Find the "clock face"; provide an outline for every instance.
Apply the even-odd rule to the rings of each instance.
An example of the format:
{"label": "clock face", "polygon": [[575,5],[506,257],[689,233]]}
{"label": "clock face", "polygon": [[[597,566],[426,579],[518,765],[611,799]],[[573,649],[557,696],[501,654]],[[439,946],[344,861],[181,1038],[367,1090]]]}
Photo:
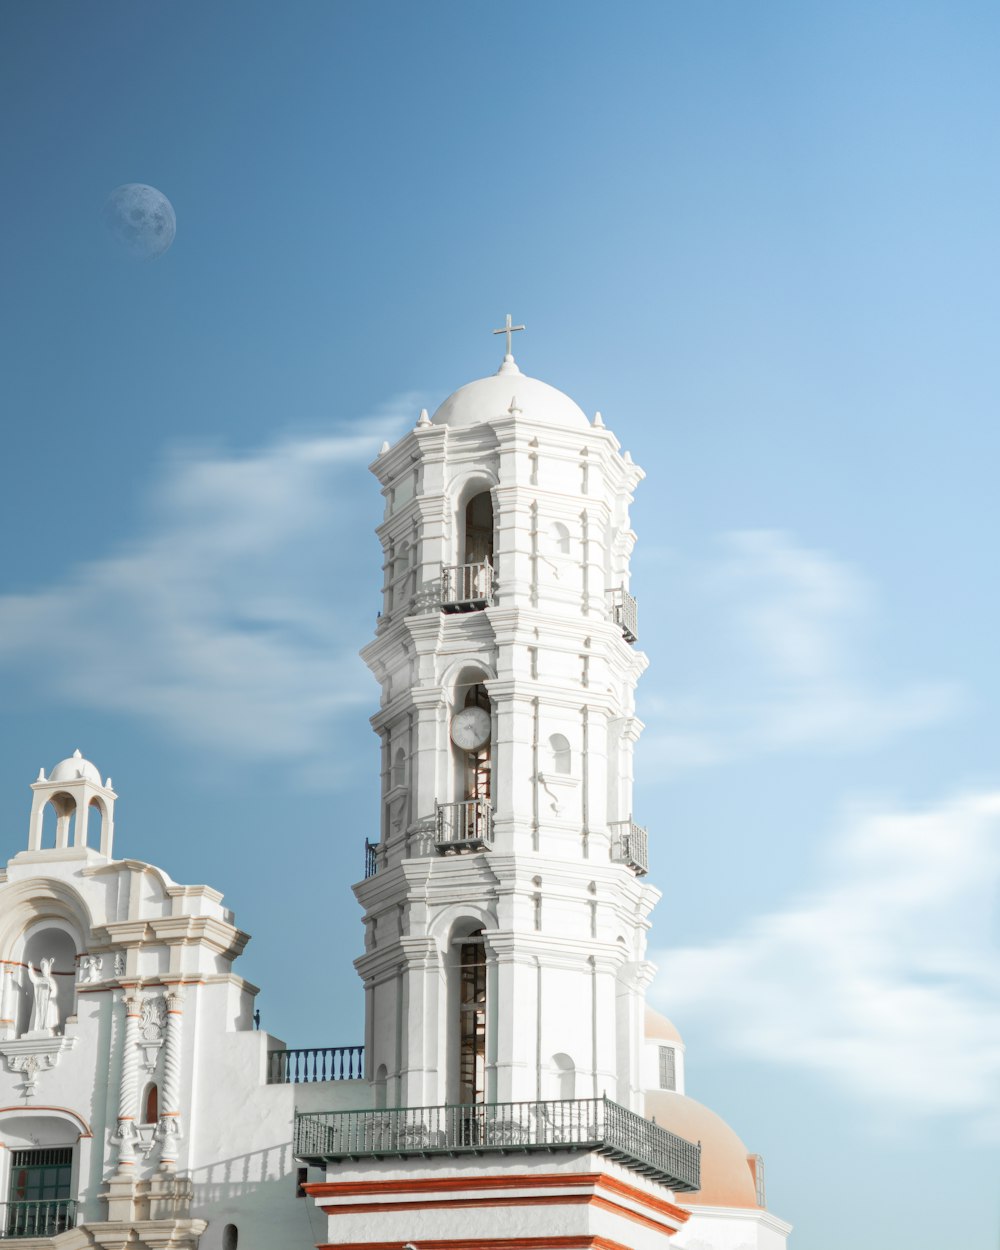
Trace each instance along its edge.
{"label": "clock face", "polygon": [[454,743],[463,750],[473,751],[481,747],[489,740],[491,731],[491,718],[489,712],[479,707],[468,707],[457,713],[453,718],[451,724],[451,736]]}

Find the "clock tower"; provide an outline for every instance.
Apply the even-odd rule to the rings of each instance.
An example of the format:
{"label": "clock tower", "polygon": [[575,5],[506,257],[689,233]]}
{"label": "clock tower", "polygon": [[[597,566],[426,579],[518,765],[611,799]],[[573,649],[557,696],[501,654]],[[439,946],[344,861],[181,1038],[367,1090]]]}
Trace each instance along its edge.
{"label": "clock tower", "polygon": [[629,588],[631,494],[643,475],[597,413],[591,420],[568,395],[521,372],[512,355],[508,316],[506,353],[496,374],[462,386],[371,465],[386,501],[379,532],[384,554],[383,605],[375,638],[362,654],[381,686],[380,708],[371,721],[381,743],[381,833],[368,850],[365,880],[356,887],[366,926],[365,954],[356,961],[366,991],[366,1061],[377,1107],[422,1107],[607,1097],[640,1114],[644,993],[652,972],[645,955],[649,915],[660,894],[646,882],[647,832],[632,819],[632,756],[641,725],[634,713],[634,690],[647,661],[637,649],[636,607]]}

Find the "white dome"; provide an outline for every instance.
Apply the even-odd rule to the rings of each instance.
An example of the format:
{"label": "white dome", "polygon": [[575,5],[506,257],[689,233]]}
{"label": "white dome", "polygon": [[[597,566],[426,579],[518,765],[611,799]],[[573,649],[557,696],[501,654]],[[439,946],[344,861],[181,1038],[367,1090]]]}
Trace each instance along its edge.
{"label": "white dome", "polygon": [[506,416],[513,405],[527,417],[543,423],[581,429],[589,428],[589,421],[581,408],[567,395],[546,383],[521,373],[513,359],[507,357],[496,374],[466,384],[449,396],[438,408],[431,419],[433,424],[457,428],[466,428]]}
{"label": "white dome", "polygon": [[102,785],[100,773],[94,764],[82,757],[80,751],[76,750],[72,756],[59,762],[51,771],[48,781],[75,781],[82,778],[92,782],[98,786]]}

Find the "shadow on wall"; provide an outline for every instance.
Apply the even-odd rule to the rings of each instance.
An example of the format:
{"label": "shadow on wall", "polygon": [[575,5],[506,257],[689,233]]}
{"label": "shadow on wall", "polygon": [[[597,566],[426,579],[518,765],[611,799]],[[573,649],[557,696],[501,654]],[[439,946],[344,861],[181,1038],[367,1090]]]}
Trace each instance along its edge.
{"label": "shadow on wall", "polygon": [[290,1141],[215,1162],[204,1167],[193,1169],[190,1174],[194,1185],[194,1202],[196,1206],[209,1206],[253,1195],[265,1187],[286,1184],[289,1197],[294,1198],[297,1163],[292,1152],[292,1145]]}
{"label": "shadow on wall", "polygon": [[[193,1214],[209,1219],[209,1226],[199,1242],[203,1250],[275,1250],[279,1245],[288,1250],[313,1247],[325,1238],[325,1218],[310,1199],[298,1193],[301,1168],[292,1153],[291,1142],[286,1142],[252,1152],[231,1157],[191,1171],[193,1183]],[[311,1179],[322,1179],[322,1171],[316,1171]]]}

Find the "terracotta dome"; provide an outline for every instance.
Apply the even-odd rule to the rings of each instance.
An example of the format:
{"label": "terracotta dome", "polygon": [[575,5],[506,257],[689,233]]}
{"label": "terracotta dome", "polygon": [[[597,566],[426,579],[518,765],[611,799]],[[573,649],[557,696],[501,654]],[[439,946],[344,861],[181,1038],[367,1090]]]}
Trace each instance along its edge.
{"label": "terracotta dome", "polygon": [[645,1095],[645,1115],[662,1127],[691,1142],[701,1142],[701,1190],[679,1196],[684,1205],[699,1205],[754,1209],[758,1208],[755,1185],[744,1143],[723,1119],[704,1105],[686,1096],[666,1091],[652,1091]]}
{"label": "terracotta dome", "polygon": [[91,782],[98,786],[102,785],[99,771],[94,764],[82,757],[80,751],[76,750],[73,756],[59,762],[52,770],[47,781],[74,781],[82,778]]}
{"label": "terracotta dome", "polygon": [[645,1039],[674,1043],[683,1045],[683,1040],[675,1025],[666,1017],[647,1005],[645,1009],[644,1032]]}
{"label": "terracotta dome", "polygon": [[506,416],[514,404],[527,417],[548,424],[581,429],[589,428],[589,421],[581,408],[568,396],[551,385],[521,373],[512,358],[507,358],[496,374],[466,384],[444,400],[431,419],[432,424],[458,428],[465,428]]}

